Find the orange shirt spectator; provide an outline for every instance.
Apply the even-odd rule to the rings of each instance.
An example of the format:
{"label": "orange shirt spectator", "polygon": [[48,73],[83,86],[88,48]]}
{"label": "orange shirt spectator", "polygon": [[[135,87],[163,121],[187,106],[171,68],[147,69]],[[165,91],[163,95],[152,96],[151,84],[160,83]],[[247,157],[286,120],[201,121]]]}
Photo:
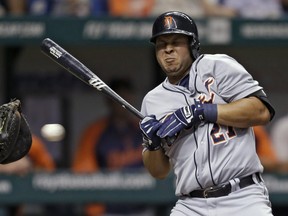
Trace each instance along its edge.
{"label": "orange shirt spectator", "polygon": [[255,126],[254,129],[255,136],[256,142],[256,150],[259,157],[263,166],[264,166],[265,171],[275,171],[276,168],[277,170],[278,163],[279,163],[274,149],[273,148],[272,142],[269,135],[266,130],[265,127],[261,126]]}
{"label": "orange shirt spectator", "polygon": [[26,174],[29,172],[38,170],[53,171],[55,168],[55,163],[52,157],[46,148],[45,145],[40,138],[34,135],[32,135],[32,144],[29,152],[28,155],[22,158],[21,159],[11,163],[3,165],[0,165],[0,173],[15,174],[20,174],[18,175]]}
{"label": "orange shirt spectator", "polygon": [[[72,167],[72,171],[85,173],[110,170],[129,170],[133,169],[144,170],[142,159],[142,134],[138,125],[140,120],[124,109],[118,104],[110,99],[107,99],[107,107],[110,111],[108,115],[94,122],[85,129],[80,138],[79,144],[76,150]],[[151,209],[150,207],[127,204],[106,204],[104,205],[106,206],[97,204],[86,205],[85,208],[86,215],[93,216],[99,216],[103,213],[121,215],[127,215],[129,214],[138,215]],[[134,93],[130,82],[122,79],[117,79],[109,85],[111,88],[125,99],[130,102],[134,99]]]}
{"label": "orange shirt spectator", "polygon": [[145,17],[149,15],[154,5],[154,0],[108,0],[108,6],[109,14],[112,16],[135,17]]}
{"label": "orange shirt spectator", "polygon": [[32,135],[32,145],[28,155],[29,155],[31,161],[33,165],[33,168],[37,170],[37,169],[41,169],[47,171],[53,171],[55,168],[55,163],[52,157],[46,148],[45,145],[40,138],[34,135]]}

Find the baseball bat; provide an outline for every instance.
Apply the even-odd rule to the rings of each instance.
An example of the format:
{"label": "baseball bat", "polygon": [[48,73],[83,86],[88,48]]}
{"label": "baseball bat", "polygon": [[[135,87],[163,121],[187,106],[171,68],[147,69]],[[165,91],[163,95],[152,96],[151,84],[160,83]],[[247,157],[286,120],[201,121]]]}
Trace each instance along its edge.
{"label": "baseball bat", "polygon": [[[41,51],[65,69],[82,81],[90,86],[95,88],[99,91],[103,93],[121,105],[125,109],[129,111],[133,114],[140,119],[143,119],[144,117],[138,110],[120,96],[114,91],[104,82],[95,74],[82,63],[59,45],[55,42],[49,38],[47,38],[42,41],[41,46]],[[177,136],[174,137],[167,137],[163,139],[168,145],[172,145]]]}
{"label": "baseball bat", "polygon": [[119,103],[123,108],[129,111],[137,117],[143,119],[144,117],[139,111],[120,96],[114,91],[104,82],[96,75],[89,69],[77,59],[59,45],[49,38],[47,38],[42,41],[41,47],[41,51],[65,69],[82,81],[90,86],[95,88],[99,91],[105,94],[115,101]]}

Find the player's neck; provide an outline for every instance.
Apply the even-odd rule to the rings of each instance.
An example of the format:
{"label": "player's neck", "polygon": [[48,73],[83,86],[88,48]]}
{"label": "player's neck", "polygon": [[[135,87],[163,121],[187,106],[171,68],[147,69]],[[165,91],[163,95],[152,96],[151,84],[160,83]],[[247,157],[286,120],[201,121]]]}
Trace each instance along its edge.
{"label": "player's neck", "polygon": [[176,84],[184,87],[188,87],[189,85],[189,73],[185,73],[187,74]]}

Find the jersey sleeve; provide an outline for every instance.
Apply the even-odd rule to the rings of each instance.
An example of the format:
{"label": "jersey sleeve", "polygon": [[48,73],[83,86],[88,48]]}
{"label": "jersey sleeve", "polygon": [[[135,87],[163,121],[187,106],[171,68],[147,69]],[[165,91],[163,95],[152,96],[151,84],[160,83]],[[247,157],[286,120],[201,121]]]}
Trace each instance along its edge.
{"label": "jersey sleeve", "polygon": [[216,83],[216,93],[220,95],[226,102],[234,101],[245,97],[257,91],[262,89],[258,82],[251,76],[244,67],[231,57],[227,55],[217,54],[219,55],[208,55],[208,57],[203,58],[202,66],[201,71],[207,78],[212,76]]}
{"label": "jersey sleeve", "polygon": [[268,109],[270,113],[270,120],[272,120],[274,118],[275,114],[275,110],[274,108],[268,99],[267,96],[263,90],[262,90],[255,92],[249,95],[250,96],[254,96],[261,100],[265,105]]}

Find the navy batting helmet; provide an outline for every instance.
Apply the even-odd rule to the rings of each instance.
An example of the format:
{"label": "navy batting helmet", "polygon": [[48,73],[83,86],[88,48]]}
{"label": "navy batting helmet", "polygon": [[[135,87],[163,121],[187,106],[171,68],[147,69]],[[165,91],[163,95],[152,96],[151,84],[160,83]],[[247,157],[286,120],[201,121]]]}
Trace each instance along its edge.
{"label": "navy batting helmet", "polygon": [[195,59],[200,55],[199,50],[200,52],[200,45],[198,37],[198,32],[197,27],[195,23],[191,17],[186,14],[182,12],[174,11],[170,11],[164,13],[157,17],[153,25],[152,34],[152,36],[149,41],[155,44],[156,38],[161,35],[168,34],[183,34],[189,36],[191,49],[191,54],[194,59]]}

